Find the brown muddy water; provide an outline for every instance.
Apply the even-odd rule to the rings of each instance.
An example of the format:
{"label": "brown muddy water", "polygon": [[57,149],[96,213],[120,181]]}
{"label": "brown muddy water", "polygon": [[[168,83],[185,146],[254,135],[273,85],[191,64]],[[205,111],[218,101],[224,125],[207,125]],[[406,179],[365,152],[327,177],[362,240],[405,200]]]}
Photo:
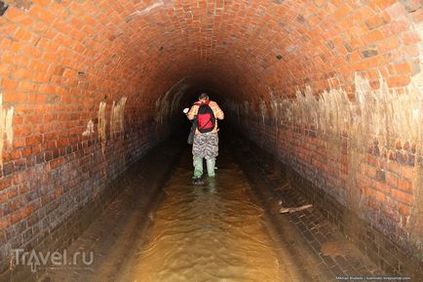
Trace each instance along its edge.
{"label": "brown muddy water", "polygon": [[240,169],[231,158],[230,154],[225,154],[217,163],[223,167],[218,169],[216,179],[207,179],[204,186],[194,186],[190,182],[192,172],[190,156],[186,155],[180,163],[171,178],[164,187],[165,195],[164,199],[153,214],[153,224],[146,235],[146,240],[138,245],[134,256],[128,263],[120,281],[293,281],[297,274],[293,272],[281,258],[277,243],[270,237],[263,220],[263,209],[257,205],[253,199],[248,182]]}
{"label": "brown muddy water", "polygon": [[[191,184],[192,168],[192,157],[189,146],[185,144],[176,144],[171,141],[147,155],[141,162],[134,165],[122,176],[119,184],[114,188],[123,190],[93,222],[87,230],[67,248],[68,255],[79,251],[94,251],[94,263],[90,265],[77,265],[61,268],[48,268],[43,275],[37,275],[36,281],[146,281],[150,282],[175,281],[193,282],[212,281],[255,281],[259,282],[294,281],[330,281],[313,278],[322,271],[310,250],[288,219],[283,220],[282,233],[275,228],[270,216],[261,205],[254,192],[257,187],[252,185],[236,161],[232,146],[224,144],[217,162],[218,170],[214,179],[206,179],[204,186],[195,186]],[[259,189],[267,189],[262,184]]]}

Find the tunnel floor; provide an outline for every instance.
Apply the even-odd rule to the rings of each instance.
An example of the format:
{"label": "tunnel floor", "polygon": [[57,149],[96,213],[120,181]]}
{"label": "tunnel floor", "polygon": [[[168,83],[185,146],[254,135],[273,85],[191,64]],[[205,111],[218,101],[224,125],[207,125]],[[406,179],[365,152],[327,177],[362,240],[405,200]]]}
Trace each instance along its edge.
{"label": "tunnel floor", "polygon": [[193,186],[190,182],[192,172],[190,168],[191,161],[189,154],[185,154],[170,180],[164,187],[165,198],[154,214],[154,223],[147,236],[147,242],[138,247],[136,255],[124,276],[124,281],[132,281],[140,279],[146,281],[211,281],[215,280],[240,281],[273,281],[271,279],[291,281],[295,276],[286,265],[279,262],[277,246],[269,236],[260,219],[263,213],[263,209],[253,202],[248,194],[248,184],[243,174],[228,154],[223,154],[217,178],[206,180],[205,186]]}
{"label": "tunnel floor", "polygon": [[[188,146],[178,151],[172,143],[167,143],[146,158],[142,163],[134,165],[119,182],[125,189],[68,249],[68,254],[78,251],[93,251],[95,261],[90,265],[80,265],[64,268],[50,268],[40,277],[39,281],[333,281],[338,270],[340,275],[361,275],[365,273],[347,273],[339,268],[333,269],[338,259],[346,259],[340,256],[322,259],[301,231],[300,225],[281,214],[274,214],[275,203],[265,206],[256,194],[257,183],[253,184],[239,165],[234,153],[237,149],[228,145],[222,146],[217,164],[218,168],[216,179],[206,179],[204,186],[191,185],[192,157]],[[367,271],[375,267],[366,259],[350,250],[348,254],[352,262],[346,262],[352,271]],[[316,214],[311,210],[297,213],[297,217]],[[323,217],[313,223],[327,226]],[[172,166],[171,173],[166,177],[166,170]],[[322,227],[332,233],[337,233],[330,228]],[[353,269],[352,261],[360,267]],[[165,177],[167,182],[159,184]]]}

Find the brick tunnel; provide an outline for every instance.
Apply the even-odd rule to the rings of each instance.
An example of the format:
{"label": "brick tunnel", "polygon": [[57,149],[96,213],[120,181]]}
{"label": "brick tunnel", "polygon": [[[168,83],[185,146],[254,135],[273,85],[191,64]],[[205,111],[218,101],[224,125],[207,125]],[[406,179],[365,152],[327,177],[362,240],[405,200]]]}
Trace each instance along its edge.
{"label": "brick tunnel", "polygon": [[[423,2],[418,0],[99,0],[0,0],[0,281],[190,281],[281,281],[392,280],[423,281],[423,71]],[[217,162],[216,182],[207,180],[202,188],[191,185],[192,155],[186,140],[190,124],[182,113],[204,90],[226,113],[219,132],[221,149]],[[79,251],[94,253],[93,264],[67,264],[59,260]]]}

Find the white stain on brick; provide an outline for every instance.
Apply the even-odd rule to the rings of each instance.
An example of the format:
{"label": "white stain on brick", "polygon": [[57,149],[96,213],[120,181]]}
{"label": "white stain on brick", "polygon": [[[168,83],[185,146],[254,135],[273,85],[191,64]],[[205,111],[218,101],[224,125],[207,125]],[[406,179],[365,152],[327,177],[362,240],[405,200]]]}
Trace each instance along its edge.
{"label": "white stain on brick", "polygon": [[3,95],[0,91],[0,165],[2,168],[3,164],[3,154],[4,146],[5,142],[7,146],[11,147],[13,142],[13,121],[14,107],[7,108],[3,107]]}
{"label": "white stain on brick", "polygon": [[178,111],[181,103],[181,100],[183,96],[190,84],[187,81],[189,80],[187,78],[183,78],[176,83],[164,94],[158,98],[155,102],[156,113],[155,120],[157,124],[161,124],[168,119],[174,114]]}
{"label": "white stain on brick", "polygon": [[82,136],[90,136],[94,134],[94,124],[92,120],[89,120],[87,124],[86,130],[82,133]]}
{"label": "white stain on brick", "polygon": [[98,115],[98,122],[97,126],[98,134],[98,139],[101,145],[103,154],[105,153],[106,137],[106,112],[105,114],[106,108],[106,102],[100,102],[99,106]]}
{"label": "white stain on brick", "polygon": [[412,77],[412,81],[420,91],[422,94],[423,92],[423,21],[418,22],[420,23],[415,23],[410,25],[410,30],[414,30],[419,37],[420,38],[420,42],[418,43],[419,53],[419,57],[417,57],[415,61],[415,65],[413,66],[414,70],[412,70],[418,72]]}
{"label": "white stain on brick", "polygon": [[268,114],[267,111],[267,107],[264,100],[261,100],[260,103],[259,108],[260,106],[260,110],[262,121],[263,126],[265,124],[265,120]]}
{"label": "white stain on brick", "polygon": [[156,123],[161,124],[162,124],[168,115],[168,114],[170,111],[170,103],[169,98],[171,91],[172,90],[169,90],[163,95],[158,98],[155,102],[156,113],[155,119]]}
{"label": "white stain on brick", "polygon": [[124,133],[124,112],[127,99],[127,97],[122,97],[116,104],[114,100],[113,103],[111,112],[110,129],[110,134],[112,138],[114,138],[118,136],[123,133]]}
{"label": "white stain on brick", "polygon": [[272,115],[272,119],[274,120],[277,125],[280,119],[279,115],[280,111],[279,106],[280,108],[280,98],[276,96],[274,96],[273,91],[270,90],[270,114]]}
{"label": "white stain on brick", "polygon": [[[132,13],[127,17],[129,21],[130,20],[131,20],[135,17],[139,16],[143,16],[147,15],[154,10],[163,6],[166,4],[164,0],[160,0],[142,9],[139,9]],[[168,2],[170,1],[165,1]]]}
{"label": "white stain on brick", "polygon": [[[328,136],[339,135],[348,131],[351,138],[361,137],[362,140],[368,140],[369,136],[377,137],[387,146],[392,146],[396,138],[414,142],[422,141],[423,123],[423,117],[422,113],[423,97],[418,88],[412,84],[402,90],[390,89],[381,75],[379,79],[380,85],[379,89],[373,89],[368,80],[357,74],[355,78],[356,90],[354,94],[355,98],[351,100],[345,90],[341,88],[332,88],[317,95],[314,94],[310,86],[306,86],[303,91],[298,90],[294,99],[278,99],[273,96],[270,108],[263,106],[263,102],[260,103],[260,112],[262,120],[264,115],[282,124],[296,124],[302,126],[315,128],[319,133]],[[266,109],[272,111],[266,114]]]}
{"label": "white stain on brick", "polygon": [[[423,205],[416,204],[412,211],[413,217],[411,218],[407,218],[406,223],[410,223],[411,229],[411,239],[415,241],[419,247],[420,250],[423,250]],[[416,85],[422,95],[423,93],[423,21],[414,25],[415,30],[420,37],[419,50],[420,50],[419,55],[418,61],[414,62],[417,64],[414,67],[416,71],[420,71],[412,77],[412,83]],[[415,198],[416,203],[423,203],[423,166],[420,162],[417,167],[413,181],[413,187],[415,187]],[[412,114],[414,120],[418,121],[423,119],[422,116],[422,112],[417,109],[414,109]]]}

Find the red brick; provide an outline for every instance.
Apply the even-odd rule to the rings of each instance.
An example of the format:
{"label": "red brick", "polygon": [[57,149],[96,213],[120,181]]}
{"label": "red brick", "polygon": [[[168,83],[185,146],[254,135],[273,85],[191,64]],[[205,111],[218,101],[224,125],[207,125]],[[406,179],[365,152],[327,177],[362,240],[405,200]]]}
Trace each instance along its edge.
{"label": "red brick", "polygon": [[370,44],[384,39],[385,37],[385,35],[379,30],[373,30],[366,34],[361,38],[363,42],[367,43],[365,44]]}
{"label": "red brick", "polygon": [[410,180],[400,178],[398,181],[398,189],[399,189],[406,192],[411,193],[413,192],[412,188],[412,184]]}
{"label": "red brick", "polygon": [[406,216],[410,216],[411,212],[411,210],[410,206],[399,203],[398,206],[399,204],[399,208],[398,210],[401,215]]}
{"label": "red brick", "polygon": [[401,75],[407,75],[411,74],[412,69],[410,63],[402,63],[394,65],[394,68],[396,72],[396,74]]}
{"label": "red brick", "polygon": [[4,216],[0,216],[0,230],[6,229],[10,224],[9,223],[9,217],[7,216],[8,217]]}
{"label": "red brick", "polygon": [[408,85],[410,82],[410,77],[405,75],[400,75],[402,76],[393,76],[388,78],[387,81],[389,87],[402,87]]}
{"label": "red brick", "polygon": [[420,23],[423,22],[423,9],[420,9],[416,11],[411,14],[413,18],[416,23]]}
{"label": "red brick", "polygon": [[383,16],[379,15],[376,15],[366,20],[366,24],[369,29],[373,29],[385,24],[386,22],[385,18]]}
{"label": "red brick", "polygon": [[65,160],[62,156],[61,158],[55,159],[49,162],[51,170],[52,169],[54,169],[63,164]]}
{"label": "red brick", "polygon": [[395,0],[375,0],[371,2],[371,5],[376,7],[382,9],[386,8],[392,5],[398,1]]}
{"label": "red brick", "polygon": [[386,174],[386,183],[392,187],[396,188],[397,186],[398,188],[398,183],[399,177],[395,175],[395,174],[388,171]]}
{"label": "red brick", "polygon": [[403,44],[407,45],[411,45],[418,44],[421,40],[419,35],[415,32],[407,32],[402,34],[401,35],[401,39],[403,43]]}
{"label": "red brick", "polygon": [[402,203],[407,205],[412,206],[414,202],[414,198],[412,194],[404,192],[400,190],[392,189],[391,192],[391,196],[394,201],[398,201]]}

